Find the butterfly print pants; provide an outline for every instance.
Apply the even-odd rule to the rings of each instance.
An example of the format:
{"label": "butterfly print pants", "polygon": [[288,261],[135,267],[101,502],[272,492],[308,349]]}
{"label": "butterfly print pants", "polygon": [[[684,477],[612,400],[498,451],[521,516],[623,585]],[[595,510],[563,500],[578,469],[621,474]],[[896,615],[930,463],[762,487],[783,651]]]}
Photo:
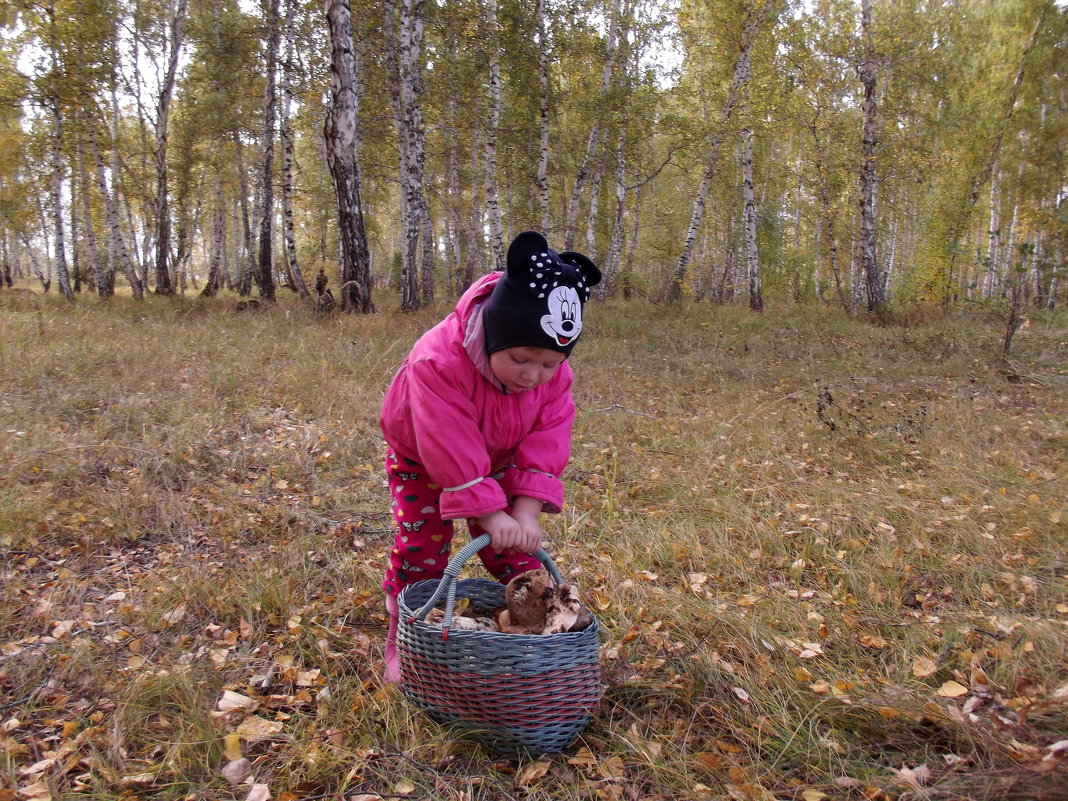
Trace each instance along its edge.
{"label": "butterfly print pants", "polygon": [[[422,465],[388,450],[385,465],[391,497],[391,507],[397,529],[382,587],[389,594],[397,596],[406,585],[425,579],[437,579],[442,576],[449,560],[454,529],[452,520],[443,520],[440,515],[441,487],[432,481]],[[534,556],[526,554],[495,554],[490,546],[479,551],[478,555],[488,571],[499,581],[506,582],[514,575],[541,567],[540,563]],[[472,518],[467,523],[472,539],[485,533]]]}

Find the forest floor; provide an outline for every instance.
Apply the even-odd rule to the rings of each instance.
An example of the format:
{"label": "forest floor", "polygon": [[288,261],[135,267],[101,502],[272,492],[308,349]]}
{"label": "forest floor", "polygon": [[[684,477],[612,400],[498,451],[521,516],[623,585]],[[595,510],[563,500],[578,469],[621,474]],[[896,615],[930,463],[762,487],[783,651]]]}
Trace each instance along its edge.
{"label": "forest floor", "polygon": [[577,418],[564,513],[546,519],[547,548],[601,621],[604,695],[588,727],[564,755],[520,758],[494,753],[429,720],[379,679],[385,623],[379,581],[391,535],[377,415],[383,389],[413,340],[447,309],[318,318],[289,296],[272,308],[235,314],[233,299],[62,300],[0,292],[0,801],[55,799],[644,799],[1068,799],[1068,474],[1068,316],[1033,313],[1014,339],[1010,374],[997,366],[1005,324],[995,313],[921,310],[874,322],[816,306],[764,312],[700,305],[593,304],[575,355]]}

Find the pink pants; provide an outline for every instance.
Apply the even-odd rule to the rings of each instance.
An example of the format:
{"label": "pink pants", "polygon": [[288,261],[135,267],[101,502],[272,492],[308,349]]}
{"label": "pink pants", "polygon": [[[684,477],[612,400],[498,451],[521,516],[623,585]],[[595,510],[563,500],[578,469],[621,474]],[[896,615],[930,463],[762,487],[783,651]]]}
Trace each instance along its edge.
{"label": "pink pants", "polygon": [[[422,465],[405,457],[399,457],[389,448],[385,464],[391,496],[391,509],[397,525],[397,532],[382,586],[387,593],[396,596],[406,585],[425,579],[436,579],[442,576],[449,559],[454,531],[452,520],[442,520],[440,513],[441,487],[433,483]],[[488,546],[477,553],[487,570],[503,584],[514,575],[541,567],[541,563],[532,554],[497,554]],[[473,539],[485,532],[472,518],[466,522]]]}

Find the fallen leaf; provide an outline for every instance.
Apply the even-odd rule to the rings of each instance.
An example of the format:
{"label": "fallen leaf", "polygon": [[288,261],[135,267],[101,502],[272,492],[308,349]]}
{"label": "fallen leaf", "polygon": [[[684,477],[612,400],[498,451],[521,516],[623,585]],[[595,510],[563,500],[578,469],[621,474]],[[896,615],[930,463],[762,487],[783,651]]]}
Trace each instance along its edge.
{"label": "fallen leaf", "polygon": [[731,690],[739,699],[745,703],[749,703],[750,699],[749,695],[746,690],[740,687],[732,687]]}
{"label": "fallen leaf", "polygon": [[252,763],[246,758],[242,757],[229,762],[221,769],[220,773],[231,784],[235,785],[240,784],[252,774]]}
{"label": "fallen leaf", "polygon": [[220,711],[226,712],[241,708],[253,708],[256,704],[255,700],[247,696],[226,689],[218,702],[217,706]]}
{"label": "fallen leaf", "polygon": [[718,754],[711,752],[699,752],[695,754],[696,761],[705,769],[710,772],[719,770],[723,767],[724,763],[723,757]]}
{"label": "fallen leaf", "polygon": [[937,671],[937,665],[931,658],[923,656],[917,656],[913,662],[912,670],[914,675],[919,678],[923,678],[931,675]]}
{"label": "fallen leaf", "polygon": [[253,784],[248,795],[246,796],[245,801],[267,801],[271,798],[268,784]]}
{"label": "fallen leaf", "polygon": [[570,765],[580,767],[592,767],[597,765],[597,759],[592,753],[589,747],[583,746],[575,755],[566,761]]}
{"label": "fallen leaf", "polygon": [[821,801],[829,796],[827,794],[821,791],[813,789],[809,789],[802,792],[801,796],[804,801]]}
{"label": "fallen leaf", "polygon": [[625,775],[625,767],[623,761],[620,757],[614,757],[600,761],[598,765],[599,771],[601,778],[606,780],[617,779],[622,779]]}
{"label": "fallen leaf", "polygon": [[952,680],[944,683],[935,694],[939,697],[956,698],[969,694],[968,688],[957,682]]}
{"label": "fallen leaf", "polygon": [[887,647],[888,643],[886,639],[878,635],[868,634],[861,634],[858,639],[862,645],[877,649],[883,649]]}
{"label": "fallen leaf", "polygon": [[233,761],[241,758],[242,754],[241,743],[241,738],[239,734],[235,733],[231,733],[224,736],[224,756],[229,761]]}
{"label": "fallen leaf", "polygon": [[285,726],[280,722],[267,720],[258,716],[251,716],[244,721],[234,730],[237,735],[251,743],[258,742],[272,737],[282,731]]}
{"label": "fallen leaf", "polygon": [[409,795],[415,791],[415,787],[411,782],[402,779],[396,783],[393,789],[393,793],[397,795]]}
{"label": "fallen leaf", "polygon": [[52,797],[46,782],[40,781],[19,789],[18,794],[19,798],[28,801],[51,801]]}
{"label": "fallen leaf", "polygon": [[537,761],[525,765],[516,777],[515,784],[516,788],[528,786],[545,776],[549,772],[550,764],[548,761]]}

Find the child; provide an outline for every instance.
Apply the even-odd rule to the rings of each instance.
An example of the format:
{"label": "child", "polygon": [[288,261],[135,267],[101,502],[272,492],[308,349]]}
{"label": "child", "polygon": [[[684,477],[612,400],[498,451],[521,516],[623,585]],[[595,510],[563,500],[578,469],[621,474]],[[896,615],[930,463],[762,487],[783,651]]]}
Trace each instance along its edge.
{"label": "child", "polygon": [[454,311],[417,341],[386,392],[380,423],[388,448],[386,468],[397,532],[383,583],[389,620],[383,680],[393,684],[400,679],[395,643],[398,618],[397,596],[408,583],[441,577],[449,558],[454,519],[466,518],[472,537],[489,532],[493,544],[478,553],[484,565],[503,584],[513,575],[542,566],[531,554],[541,548],[540,512],[560,512],[564,501],[561,475],[568,460],[574,409],[571,391],[573,375],[566,361],[582,329],[581,309],[602,274],[589,258],[574,252],[555,253],[541,234],[530,231],[518,235],[509,247],[506,272],[495,272],[476,281],[461,298]]}

